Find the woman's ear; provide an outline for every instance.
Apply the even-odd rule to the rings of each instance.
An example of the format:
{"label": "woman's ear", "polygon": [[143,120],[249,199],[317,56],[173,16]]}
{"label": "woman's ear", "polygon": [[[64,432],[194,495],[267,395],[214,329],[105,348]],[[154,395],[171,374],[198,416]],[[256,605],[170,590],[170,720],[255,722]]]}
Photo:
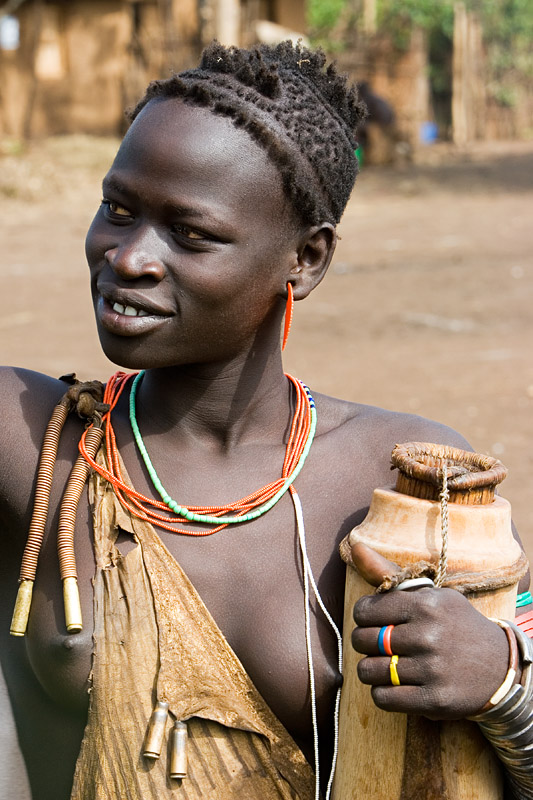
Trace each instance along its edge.
{"label": "woman's ear", "polygon": [[335,227],[329,223],[323,223],[306,229],[301,235],[296,256],[296,262],[290,271],[289,280],[293,287],[294,299],[300,300],[306,297],[320,282],[324,276],[330,264],[337,242],[337,235]]}

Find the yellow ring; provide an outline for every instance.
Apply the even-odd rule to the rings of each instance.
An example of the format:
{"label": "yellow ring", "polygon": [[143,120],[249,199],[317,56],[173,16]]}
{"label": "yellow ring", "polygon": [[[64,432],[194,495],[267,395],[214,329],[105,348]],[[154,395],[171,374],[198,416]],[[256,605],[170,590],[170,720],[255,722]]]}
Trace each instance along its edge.
{"label": "yellow ring", "polygon": [[400,680],[398,674],[397,668],[398,660],[399,659],[398,655],[393,655],[391,658],[389,667],[390,673],[390,677],[392,685],[396,686],[400,686]]}

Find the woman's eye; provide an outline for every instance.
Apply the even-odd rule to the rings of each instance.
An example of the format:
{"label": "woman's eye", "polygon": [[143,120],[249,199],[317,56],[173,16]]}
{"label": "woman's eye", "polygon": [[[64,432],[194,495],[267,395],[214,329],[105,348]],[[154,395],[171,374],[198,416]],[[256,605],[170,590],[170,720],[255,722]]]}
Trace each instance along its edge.
{"label": "woman's eye", "polygon": [[131,215],[129,211],[118,203],[113,201],[103,199],[103,204],[107,209],[110,214],[117,217],[130,217]]}
{"label": "woman's eye", "polygon": [[207,238],[206,236],[199,232],[192,229],[187,226],[181,225],[174,225],[172,231],[190,240],[203,240]]}

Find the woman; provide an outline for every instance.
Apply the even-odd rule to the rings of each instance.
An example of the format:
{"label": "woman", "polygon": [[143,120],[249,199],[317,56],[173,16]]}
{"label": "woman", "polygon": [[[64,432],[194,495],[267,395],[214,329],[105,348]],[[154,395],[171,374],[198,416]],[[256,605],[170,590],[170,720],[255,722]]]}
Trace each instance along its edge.
{"label": "woman", "polygon": [[[395,442],[415,439],[465,446],[461,437],[438,423],[312,394],[283,373],[279,332],[291,293],[297,301],[304,299],[326,274],[337,240],[335,231],[356,175],[354,130],[365,113],[354,93],[319,54],[288,44],[246,52],[211,45],[200,67],[152,86],[133,114],[133,122],[103,183],[103,201],[87,236],[86,253],[101,344],[109,359],[130,370],[144,370],[134,382],[109,381],[116,394],[110,422],[121,458],[112,492],[101,453],[88,502],[81,501],[75,538],[84,629],[75,635],[66,635],[54,543],[61,495],[77,453],[83,424],[73,415],[61,436],[47,524],[24,649],[20,641],[8,638],[2,644],[3,666],[34,798],[315,797],[315,770],[326,794],[333,752],[333,704],[340,681],[335,635],[326,616],[313,601],[307,640],[297,499],[302,503],[308,556],[324,606],[338,626],[342,620],[344,564],[338,559],[338,542],[364,517],[374,487],[389,483],[389,457]],[[400,600],[392,595],[360,604],[355,646],[369,656],[359,671],[381,708],[451,720],[477,713],[504,681],[510,649],[503,629],[478,614],[458,593],[424,589]],[[11,599],[31,512],[38,453],[51,410],[65,391],[65,382],[20,370],[5,370],[2,381],[4,424],[1,428],[5,595]],[[298,498],[289,490],[266,511],[252,497],[245,504],[255,518],[221,526],[182,519],[192,508],[209,517],[219,506],[225,519],[236,512],[232,503],[294,472]],[[413,610],[394,644],[410,657],[401,687],[391,687],[387,661],[378,657],[377,635],[386,602],[387,622],[394,622],[400,602]],[[186,719],[189,737],[189,772],[186,778],[168,778],[164,745],[151,739],[160,718],[181,736]],[[156,533],[135,505],[135,514],[126,510],[138,496],[162,502],[166,520]],[[391,567],[364,553],[360,566],[377,581]],[[311,645],[316,692],[312,703],[307,656]],[[320,763],[315,763],[312,711],[316,712]]]}

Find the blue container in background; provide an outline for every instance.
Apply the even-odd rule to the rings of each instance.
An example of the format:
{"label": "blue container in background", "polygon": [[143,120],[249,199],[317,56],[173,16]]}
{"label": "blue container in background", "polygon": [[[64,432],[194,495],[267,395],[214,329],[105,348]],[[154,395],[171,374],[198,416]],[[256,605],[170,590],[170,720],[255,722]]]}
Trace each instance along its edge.
{"label": "blue container in background", "polygon": [[419,135],[421,143],[426,144],[431,144],[435,142],[438,138],[438,127],[436,123],[430,121],[426,121],[421,123]]}

